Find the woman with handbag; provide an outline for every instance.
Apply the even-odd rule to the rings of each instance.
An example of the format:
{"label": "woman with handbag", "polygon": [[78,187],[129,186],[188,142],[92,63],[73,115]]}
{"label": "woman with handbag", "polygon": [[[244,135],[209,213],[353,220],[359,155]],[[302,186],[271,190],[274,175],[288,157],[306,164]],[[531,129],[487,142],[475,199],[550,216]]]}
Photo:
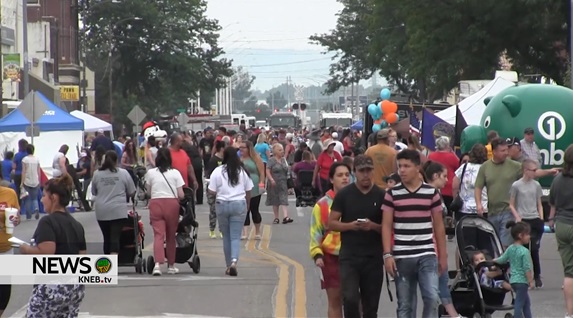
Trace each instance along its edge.
{"label": "woman with handbag", "polygon": [[154,277],[162,274],[161,267],[167,257],[168,268],[167,274],[176,274],[179,270],[174,266],[176,253],[176,232],[179,219],[180,203],[179,199],[184,198],[183,187],[185,183],[179,171],[172,168],[172,162],[170,150],[167,148],[162,148],[157,151],[155,164],[155,168],[148,170],[145,176],[147,191],[150,195],[149,207],[150,213],[150,219],[154,234],[154,240],[153,249],[156,262],[153,272]]}
{"label": "woman with handbag", "polygon": [[266,206],[272,206],[274,215],[273,224],[279,224],[279,208],[282,208],[284,218],[282,222],[284,224],[293,223],[292,219],[288,217],[288,192],[289,186],[288,181],[290,177],[288,164],[284,156],[284,151],[283,146],[279,143],[275,143],[272,148],[273,156],[268,161],[266,169],[266,177],[268,182],[267,187],[267,191]]}
{"label": "woman with handbag", "polygon": [[[454,212],[456,223],[464,216],[470,214],[477,214],[477,208],[475,200],[475,187],[474,187],[479,170],[481,166],[487,159],[487,152],[486,147],[480,144],[474,145],[469,153],[469,160],[467,163],[463,164],[456,170],[452,186],[452,191],[454,198],[450,206],[450,210]],[[485,212],[487,213],[487,191],[484,186],[482,197],[482,205]]]}

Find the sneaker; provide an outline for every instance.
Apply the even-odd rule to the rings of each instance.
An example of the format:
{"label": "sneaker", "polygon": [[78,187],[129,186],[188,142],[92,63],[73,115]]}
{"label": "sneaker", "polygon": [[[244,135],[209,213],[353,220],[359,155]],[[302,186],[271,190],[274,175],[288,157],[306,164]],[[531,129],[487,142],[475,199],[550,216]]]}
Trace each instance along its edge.
{"label": "sneaker", "polygon": [[155,276],[161,276],[162,274],[160,267],[160,265],[158,264],[156,264],[153,270],[152,275]]}
{"label": "sneaker", "polygon": [[215,231],[211,231],[209,232],[209,236],[211,239],[215,239],[216,237]]}
{"label": "sneaker", "polygon": [[230,267],[229,268],[229,275],[232,276],[237,276],[237,260],[234,259],[232,262]]}
{"label": "sneaker", "polygon": [[539,277],[537,278],[535,278],[535,288],[543,288],[543,283]]}
{"label": "sneaker", "polygon": [[220,232],[219,233],[220,238],[223,238],[223,234],[224,233]]}
{"label": "sneaker", "polygon": [[175,274],[179,273],[179,269],[175,267],[169,267],[167,273],[172,275]]}

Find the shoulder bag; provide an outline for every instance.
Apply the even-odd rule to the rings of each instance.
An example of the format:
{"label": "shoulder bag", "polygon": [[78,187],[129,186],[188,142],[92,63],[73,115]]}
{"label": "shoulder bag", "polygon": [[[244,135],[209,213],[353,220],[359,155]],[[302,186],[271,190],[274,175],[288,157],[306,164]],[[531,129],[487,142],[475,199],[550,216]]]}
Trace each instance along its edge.
{"label": "shoulder bag", "polygon": [[294,189],[294,181],[293,181],[290,169],[290,167],[286,159],[284,157],[283,160],[287,167],[287,188],[290,189]]}
{"label": "shoulder bag", "polygon": [[449,208],[452,212],[457,213],[462,209],[463,205],[463,201],[460,196],[461,189],[467,166],[468,163],[465,163],[463,168],[462,173],[460,180],[460,184],[458,189],[458,193],[451,203],[449,207]]}

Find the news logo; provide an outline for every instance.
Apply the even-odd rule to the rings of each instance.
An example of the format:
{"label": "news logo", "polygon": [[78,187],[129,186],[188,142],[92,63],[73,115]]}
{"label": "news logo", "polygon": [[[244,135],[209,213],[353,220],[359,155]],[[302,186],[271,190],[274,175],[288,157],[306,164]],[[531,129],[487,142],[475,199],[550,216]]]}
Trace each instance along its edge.
{"label": "news logo", "polygon": [[118,282],[117,266],[113,266],[114,262],[117,264],[117,255],[0,255],[0,284],[26,285],[35,284],[81,284],[116,285]]}
{"label": "news logo", "polygon": [[112,263],[109,258],[105,257],[102,257],[97,260],[95,264],[96,270],[97,270],[99,274],[106,274],[110,271],[112,267]]}

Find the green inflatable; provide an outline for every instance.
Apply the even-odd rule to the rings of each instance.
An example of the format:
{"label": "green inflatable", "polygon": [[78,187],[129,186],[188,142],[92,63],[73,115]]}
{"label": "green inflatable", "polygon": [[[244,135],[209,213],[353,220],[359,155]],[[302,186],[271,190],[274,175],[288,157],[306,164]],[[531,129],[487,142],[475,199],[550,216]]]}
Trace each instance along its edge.
{"label": "green inflatable", "polygon": [[[540,149],[543,160],[543,168],[560,167],[563,163],[564,151],[573,141],[573,132],[566,131],[568,123],[573,130],[573,90],[562,86],[542,84],[525,84],[507,88],[495,96],[484,100],[486,107],[481,119],[479,126],[469,126],[464,129],[461,138],[461,152],[468,152],[474,144],[479,143],[486,144],[487,140],[486,136],[489,131],[494,130],[503,138],[517,137],[521,139],[525,128],[532,127],[535,131],[535,141]],[[543,178],[540,182],[543,187],[550,187],[551,178]]]}

